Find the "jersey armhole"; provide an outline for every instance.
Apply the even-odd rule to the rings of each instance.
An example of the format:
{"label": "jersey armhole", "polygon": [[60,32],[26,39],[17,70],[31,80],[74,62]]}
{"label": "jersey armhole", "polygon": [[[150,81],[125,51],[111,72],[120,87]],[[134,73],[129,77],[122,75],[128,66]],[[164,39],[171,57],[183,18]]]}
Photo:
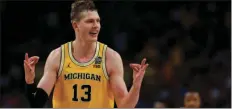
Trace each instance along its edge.
{"label": "jersey armhole", "polygon": [[103,67],[103,72],[107,80],[109,80],[109,77],[106,66],[106,53],[107,45],[104,45],[103,50],[103,65],[102,69]]}
{"label": "jersey armhole", "polygon": [[62,45],[61,48],[61,53],[60,60],[59,69],[57,73],[57,79],[61,74],[63,69],[64,63],[64,54],[65,56],[64,52],[65,54],[64,49],[64,45]]}

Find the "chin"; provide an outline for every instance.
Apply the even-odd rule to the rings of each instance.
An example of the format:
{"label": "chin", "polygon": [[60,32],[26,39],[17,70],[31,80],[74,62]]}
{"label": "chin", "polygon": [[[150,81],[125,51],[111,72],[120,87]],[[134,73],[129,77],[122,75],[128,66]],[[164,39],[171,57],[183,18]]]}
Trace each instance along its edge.
{"label": "chin", "polygon": [[97,42],[98,38],[91,38],[87,40],[89,41],[87,42]]}
{"label": "chin", "polygon": [[90,36],[90,40],[93,41],[97,41],[98,40],[98,36]]}

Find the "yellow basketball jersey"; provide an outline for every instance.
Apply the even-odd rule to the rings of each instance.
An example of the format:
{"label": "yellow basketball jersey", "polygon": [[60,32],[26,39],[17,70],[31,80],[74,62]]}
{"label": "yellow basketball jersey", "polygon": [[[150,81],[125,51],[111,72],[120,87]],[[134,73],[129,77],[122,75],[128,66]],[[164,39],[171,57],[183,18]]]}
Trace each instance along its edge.
{"label": "yellow basketball jersey", "polygon": [[105,54],[107,46],[99,42],[95,43],[97,44],[95,54],[94,56],[89,62],[85,63],[81,63],[74,59],[72,52],[72,42],[69,42],[61,46],[62,50],[60,69],[59,69],[57,82],[56,82],[53,95],[53,108],[70,108],[68,107],[75,108],[113,108],[114,106],[114,99],[113,94],[109,87],[108,76],[107,71],[106,73],[105,58]]}

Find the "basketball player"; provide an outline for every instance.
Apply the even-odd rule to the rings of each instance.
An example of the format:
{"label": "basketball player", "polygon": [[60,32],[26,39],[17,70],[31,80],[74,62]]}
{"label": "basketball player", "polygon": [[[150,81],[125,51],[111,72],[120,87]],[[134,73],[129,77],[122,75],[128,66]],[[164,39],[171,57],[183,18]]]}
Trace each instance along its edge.
{"label": "basketball player", "polygon": [[200,108],[201,102],[200,96],[198,92],[188,92],[185,94],[184,103],[184,108]]}
{"label": "basketball player", "polygon": [[71,5],[71,22],[76,36],[75,40],[64,44],[60,47],[52,51],[47,58],[44,70],[44,75],[36,87],[34,82],[35,74],[35,66],[39,59],[38,55],[29,58],[26,52],[24,63],[25,75],[25,80],[27,84],[27,95],[32,107],[43,107],[47,100],[53,88],[54,88],[53,97],[53,108],[70,108],[68,107],[77,108],[114,108],[114,99],[119,108],[134,108],[138,102],[141,85],[145,71],[148,66],[145,59],[142,60],[141,64],[129,64],[133,70],[133,85],[128,93],[123,77],[124,76],[122,59],[118,53],[104,44],[97,41],[101,26],[100,25],[100,18],[92,0],[78,0]]}

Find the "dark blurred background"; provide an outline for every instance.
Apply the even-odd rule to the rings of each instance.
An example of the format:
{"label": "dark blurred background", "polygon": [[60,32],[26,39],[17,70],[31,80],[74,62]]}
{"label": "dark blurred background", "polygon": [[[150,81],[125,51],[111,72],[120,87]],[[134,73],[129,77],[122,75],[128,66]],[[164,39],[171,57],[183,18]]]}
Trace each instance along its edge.
{"label": "dark blurred background", "polygon": [[[96,3],[101,19],[102,28],[99,37],[99,41],[106,44],[120,53],[124,61],[125,77],[126,85],[130,88],[132,80],[132,71],[128,66],[130,62],[139,62],[143,57],[147,57],[150,65],[145,76],[141,91],[141,95],[137,107],[152,107],[158,101],[166,104],[166,107],[183,107],[183,95],[191,89],[200,93],[202,101],[202,107],[231,107],[231,85],[230,44],[231,22],[231,1],[185,2],[161,2],[157,1],[141,2],[112,2],[101,1]],[[31,2],[27,1],[15,2],[0,2],[1,20],[1,31],[2,37],[1,39],[2,49],[1,53],[3,62],[1,67],[2,69],[0,77],[0,107],[29,107],[28,102],[24,95],[24,83],[25,85],[23,63],[25,52],[29,52],[29,56],[36,55],[40,56],[40,60],[36,68],[36,82],[39,81],[43,73],[43,69],[45,61],[50,51],[58,47],[62,44],[75,38],[71,25],[69,17],[71,1],[63,1],[55,2],[51,1],[41,2],[35,1]],[[48,103],[47,107],[51,107],[51,103]]]}

